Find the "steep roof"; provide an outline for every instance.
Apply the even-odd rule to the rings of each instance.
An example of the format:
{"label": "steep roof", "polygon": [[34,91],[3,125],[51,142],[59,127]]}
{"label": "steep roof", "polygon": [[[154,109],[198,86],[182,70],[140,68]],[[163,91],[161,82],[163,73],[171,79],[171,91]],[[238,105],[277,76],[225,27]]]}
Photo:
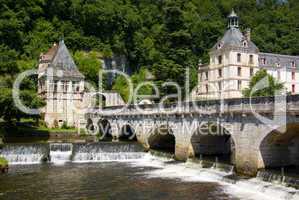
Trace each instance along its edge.
{"label": "steep roof", "polygon": [[[257,46],[250,40],[247,40],[247,39],[238,28],[232,27],[230,28],[229,28],[221,39],[213,46],[212,50],[215,50],[225,48],[244,48],[250,51],[254,52],[258,52],[259,50]],[[248,43],[244,46],[244,42]]]}
{"label": "steep roof", "polygon": [[294,56],[277,54],[269,53],[259,53],[259,66],[264,67],[278,67],[279,64],[281,68],[282,67],[293,68],[295,65],[295,67],[299,67],[299,56]]}
{"label": "steep roof", "polygon": [[65,77],[72,78],[70,77],[79,78],[84,78],[84,77],[79,71],[75,63],[66,46],[63,40],[61,40],[58,45],[54,46],[49,50],[47,54],[52,57],[51,62],[46,71],[50,70],[54,71],[53,76]]}

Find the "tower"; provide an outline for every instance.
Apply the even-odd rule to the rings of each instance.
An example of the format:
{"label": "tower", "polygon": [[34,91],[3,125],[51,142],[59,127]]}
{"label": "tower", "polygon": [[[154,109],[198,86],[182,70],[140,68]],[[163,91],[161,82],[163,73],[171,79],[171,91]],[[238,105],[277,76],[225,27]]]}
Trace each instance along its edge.
{"label": "tower", "polygon": [[251,41],[250,34],[250,30],[248,29],[245,35],[239,30],[239,18],[233,9],[228,18],[228,26],[224,35],[212,48],[209,52],[210,58],[209,64],[199,66],[199,79],[200,85],[197,91],[197,95],[201,98],[213,99],[226,98],[235,98],[242,97],[242,90],[247,87],[251,77],[258,69],[258,56],[259,50],[255,44]]}
{"label": "tower", "polygon": [[84,76],[79,71],[63,40],[61,40],[58,45],[55,43],[45,54],[41,54],[39,61],[38,74],[38,93],[46,102],[46,106],[42,110],[45,121],[49,127],[61,126],[64,122],[69,126],[75,126],[80,117],[79,108],[82,102],[84,93]]}

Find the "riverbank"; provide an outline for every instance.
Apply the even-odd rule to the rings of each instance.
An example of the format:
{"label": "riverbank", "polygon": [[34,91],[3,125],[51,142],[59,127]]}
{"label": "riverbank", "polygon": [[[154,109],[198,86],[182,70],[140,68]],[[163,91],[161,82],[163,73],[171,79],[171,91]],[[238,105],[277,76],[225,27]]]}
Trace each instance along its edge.
{"label": "riverbank", "polygon": [[6,173],[8,170],[8,162],[5,158],[1,157],[0,158],[0,172],[2,173]]}
{"label": "riverbank", "polygon": [[[4,143],[40,143],[63,142],[68,142],[72,143],[85,142],[94,142],[98,140],[96,136],[91,136],[86,134],[84,130],[80,130],[80,132],[75,128],[71,127],[57,128],[48,128],[44,126],[36,126],[34,122],[17,122],[8,124],[8,123],[0,122],[0,137]],[[0,143],[1,145],[1,140]]]}

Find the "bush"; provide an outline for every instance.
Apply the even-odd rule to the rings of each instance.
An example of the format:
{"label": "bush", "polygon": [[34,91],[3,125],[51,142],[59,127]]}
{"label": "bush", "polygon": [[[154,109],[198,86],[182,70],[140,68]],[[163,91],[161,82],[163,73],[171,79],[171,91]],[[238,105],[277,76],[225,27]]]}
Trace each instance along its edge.
{"label": "bush", "polygon": [[0,167],[4,167],[8,165],[8,162],[5,158],[1,157],[0,158]]}
{"label": "bush", "polygon": [[[39,127],[42,127],[47,128],[47,124],[44,120],[40,120],[39,123]],[[55,123],[55,122],[54,121],[54,123]]]}
{"label": "bush", "polygon": [[64,121],[62,127],[61,125],[61,129],[73,129],[75,127],[68,126],[66,121]]}

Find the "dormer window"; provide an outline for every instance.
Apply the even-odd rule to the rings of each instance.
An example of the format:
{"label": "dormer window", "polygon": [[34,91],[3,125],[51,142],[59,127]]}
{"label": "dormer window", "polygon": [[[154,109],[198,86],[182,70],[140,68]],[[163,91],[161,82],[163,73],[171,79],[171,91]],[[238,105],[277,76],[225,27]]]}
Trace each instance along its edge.
{"label": "dormer window", "polygon": [[261,62],[264,66],[266,63],[266,58],[261,58]]}
{"label": "dormer window", "polygon": [[222,48],[223,44],[221,41],[217,46],[217,50],[218,49]]}
{"label": "dormer window", "polygon": [[247,41],[243,41],[243,46],[245,47],[249,46],[248,45]]}

